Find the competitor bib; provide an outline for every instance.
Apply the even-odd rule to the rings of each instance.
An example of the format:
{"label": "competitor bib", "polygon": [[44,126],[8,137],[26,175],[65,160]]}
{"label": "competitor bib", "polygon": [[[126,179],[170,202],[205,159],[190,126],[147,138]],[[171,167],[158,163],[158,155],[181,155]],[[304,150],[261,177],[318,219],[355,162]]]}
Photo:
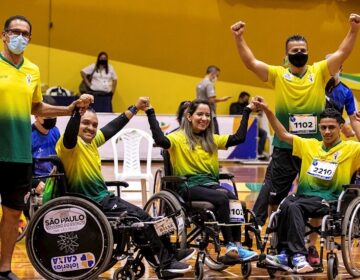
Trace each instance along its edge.
{"label": "competitor bib", "polygon": [[317,116],[312,114],[290,114],[289,119],[289,132],[293,134],[312,134],[317,133]]}
{"label": "competitor bib", "polygon": [[338,163],[323,161],[315,159],[314,159],[307,172],[308,175],[324,180],[331,180],[333,176],[334,175],[338,165]]}

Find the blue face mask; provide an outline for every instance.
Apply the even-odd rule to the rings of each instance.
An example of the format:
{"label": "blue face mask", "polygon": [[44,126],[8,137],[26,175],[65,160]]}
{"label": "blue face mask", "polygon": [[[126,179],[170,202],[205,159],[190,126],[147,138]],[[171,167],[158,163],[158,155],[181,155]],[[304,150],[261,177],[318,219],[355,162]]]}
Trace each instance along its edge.
{"label": "blue face mask", "polygon": [[21,35],[10,35],[9,37],[9,41],[7,44],[7,45],[9,49],[12,53],[17,55],[22,53],[25,49],[28,44],[29,40]]}

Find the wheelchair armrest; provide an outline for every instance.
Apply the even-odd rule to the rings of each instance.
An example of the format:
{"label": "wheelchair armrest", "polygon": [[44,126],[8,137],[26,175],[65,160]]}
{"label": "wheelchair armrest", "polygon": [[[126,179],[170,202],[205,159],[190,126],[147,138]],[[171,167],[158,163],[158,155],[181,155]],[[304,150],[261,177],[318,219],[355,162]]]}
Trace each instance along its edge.
{"label": "wheelchair armrest", "polygon": [[352,189],[359,189],[360,187],[360,185],[354,184],[346,184],[348,185],[344,185],[342,186],[343,190]]}
{"label": "wheelchair armrest", "polygon": [[32,159],[34,160],[42,162],[50,162],[57,166],[60,164],[61,164],[61,162],[58,156],[56,155],[50,155],[46,157],[34,158]]}
{"label": "wheelchair armrest", "polygon": [[160,179],[164,181],[164,182],[175,183],[179,183],[186,182],[187,180],[187,178],[183,176],[164,176]]}
{"label": "wheelchair armrest", "polygon": [[123,181],[105,181],[105,183],[107,187],[112,186],[121,187],[119,186],[124,187],[126,188],[130,186],[129,185],[127,182]]}
{"label": "wheelchair armrest", "polygon": [[235,175],[228,173],[220,173],[219,176],[220,181],[222,179],[226,179],[230,180],[235,177],[233,176]]}

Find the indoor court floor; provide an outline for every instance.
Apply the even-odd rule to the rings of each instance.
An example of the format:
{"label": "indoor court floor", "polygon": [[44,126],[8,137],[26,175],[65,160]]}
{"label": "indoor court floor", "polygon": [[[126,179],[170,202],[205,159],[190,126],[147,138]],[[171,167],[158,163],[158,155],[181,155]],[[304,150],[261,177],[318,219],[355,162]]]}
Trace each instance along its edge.
{"label": "indoor court floor", "polygon": [[[240,199],[246,202],[247,206],[251,208],[257,196],[257,192],[244,188],[244,183],[253,183],[254,186],[259,186],[258,183],[262,183],[266,169],[266,165],[262,164],[258,165],[254,164],[250,165],[244,165],[237,162],[225,162],[221,163],[222,171],[226,172],[233,173],[239,186],[238,191]],[[24,239],[17,243],[13,259],[12,269],[21,279],[28,280],[43,279],[35,270],[29,261],[26,251]],[[205,265],[205,272],[204,279],[242,279],[240,265],[235,265],[221,272],[209,271]],[[323,273],[311,273],[304,275],[293,275],[277,272],[276,279],[302,279],[306,280],[319,279],[327,279],[326,272],[326,260],[324,260],[325,265]],[[252,262],[252,275],[247,279],[269,279],[267,271],[256,267],[256,262]],[[129,193],[123,192],[122,197],[135,204],[140,206],[141,202],[141,192]],[[106,180],[113,180],[113,164],[106,161],[103,165],[103,173]],[[338,252],[339,264],[339,274],[337,279],[351,279],[342,263],[341,252]],[[98,279],[111,279],[115,270],[119,265],[118,263],[114,268],[102,274]],[[152,270],[146,264],[146,273],[142,279],[158,279]],[[194,279],[192,270],[179,279]],[[157,168],[161,167],[161,163],[155,162],[153,165],[154,174]],[[193,266],[195,259],[192,259],[188,262]]]}

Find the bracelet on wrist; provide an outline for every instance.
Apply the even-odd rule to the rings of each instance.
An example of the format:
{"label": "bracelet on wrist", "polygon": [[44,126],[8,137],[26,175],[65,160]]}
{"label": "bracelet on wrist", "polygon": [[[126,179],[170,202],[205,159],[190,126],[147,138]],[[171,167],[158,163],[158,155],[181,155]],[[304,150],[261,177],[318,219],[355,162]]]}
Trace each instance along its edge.
{"label": "bracelet on wrist", "polygon": [[131,105],[133,106],[128,107],[128,110],[134,115],[136,115],[138,111],[138,110],[135,105]]}

